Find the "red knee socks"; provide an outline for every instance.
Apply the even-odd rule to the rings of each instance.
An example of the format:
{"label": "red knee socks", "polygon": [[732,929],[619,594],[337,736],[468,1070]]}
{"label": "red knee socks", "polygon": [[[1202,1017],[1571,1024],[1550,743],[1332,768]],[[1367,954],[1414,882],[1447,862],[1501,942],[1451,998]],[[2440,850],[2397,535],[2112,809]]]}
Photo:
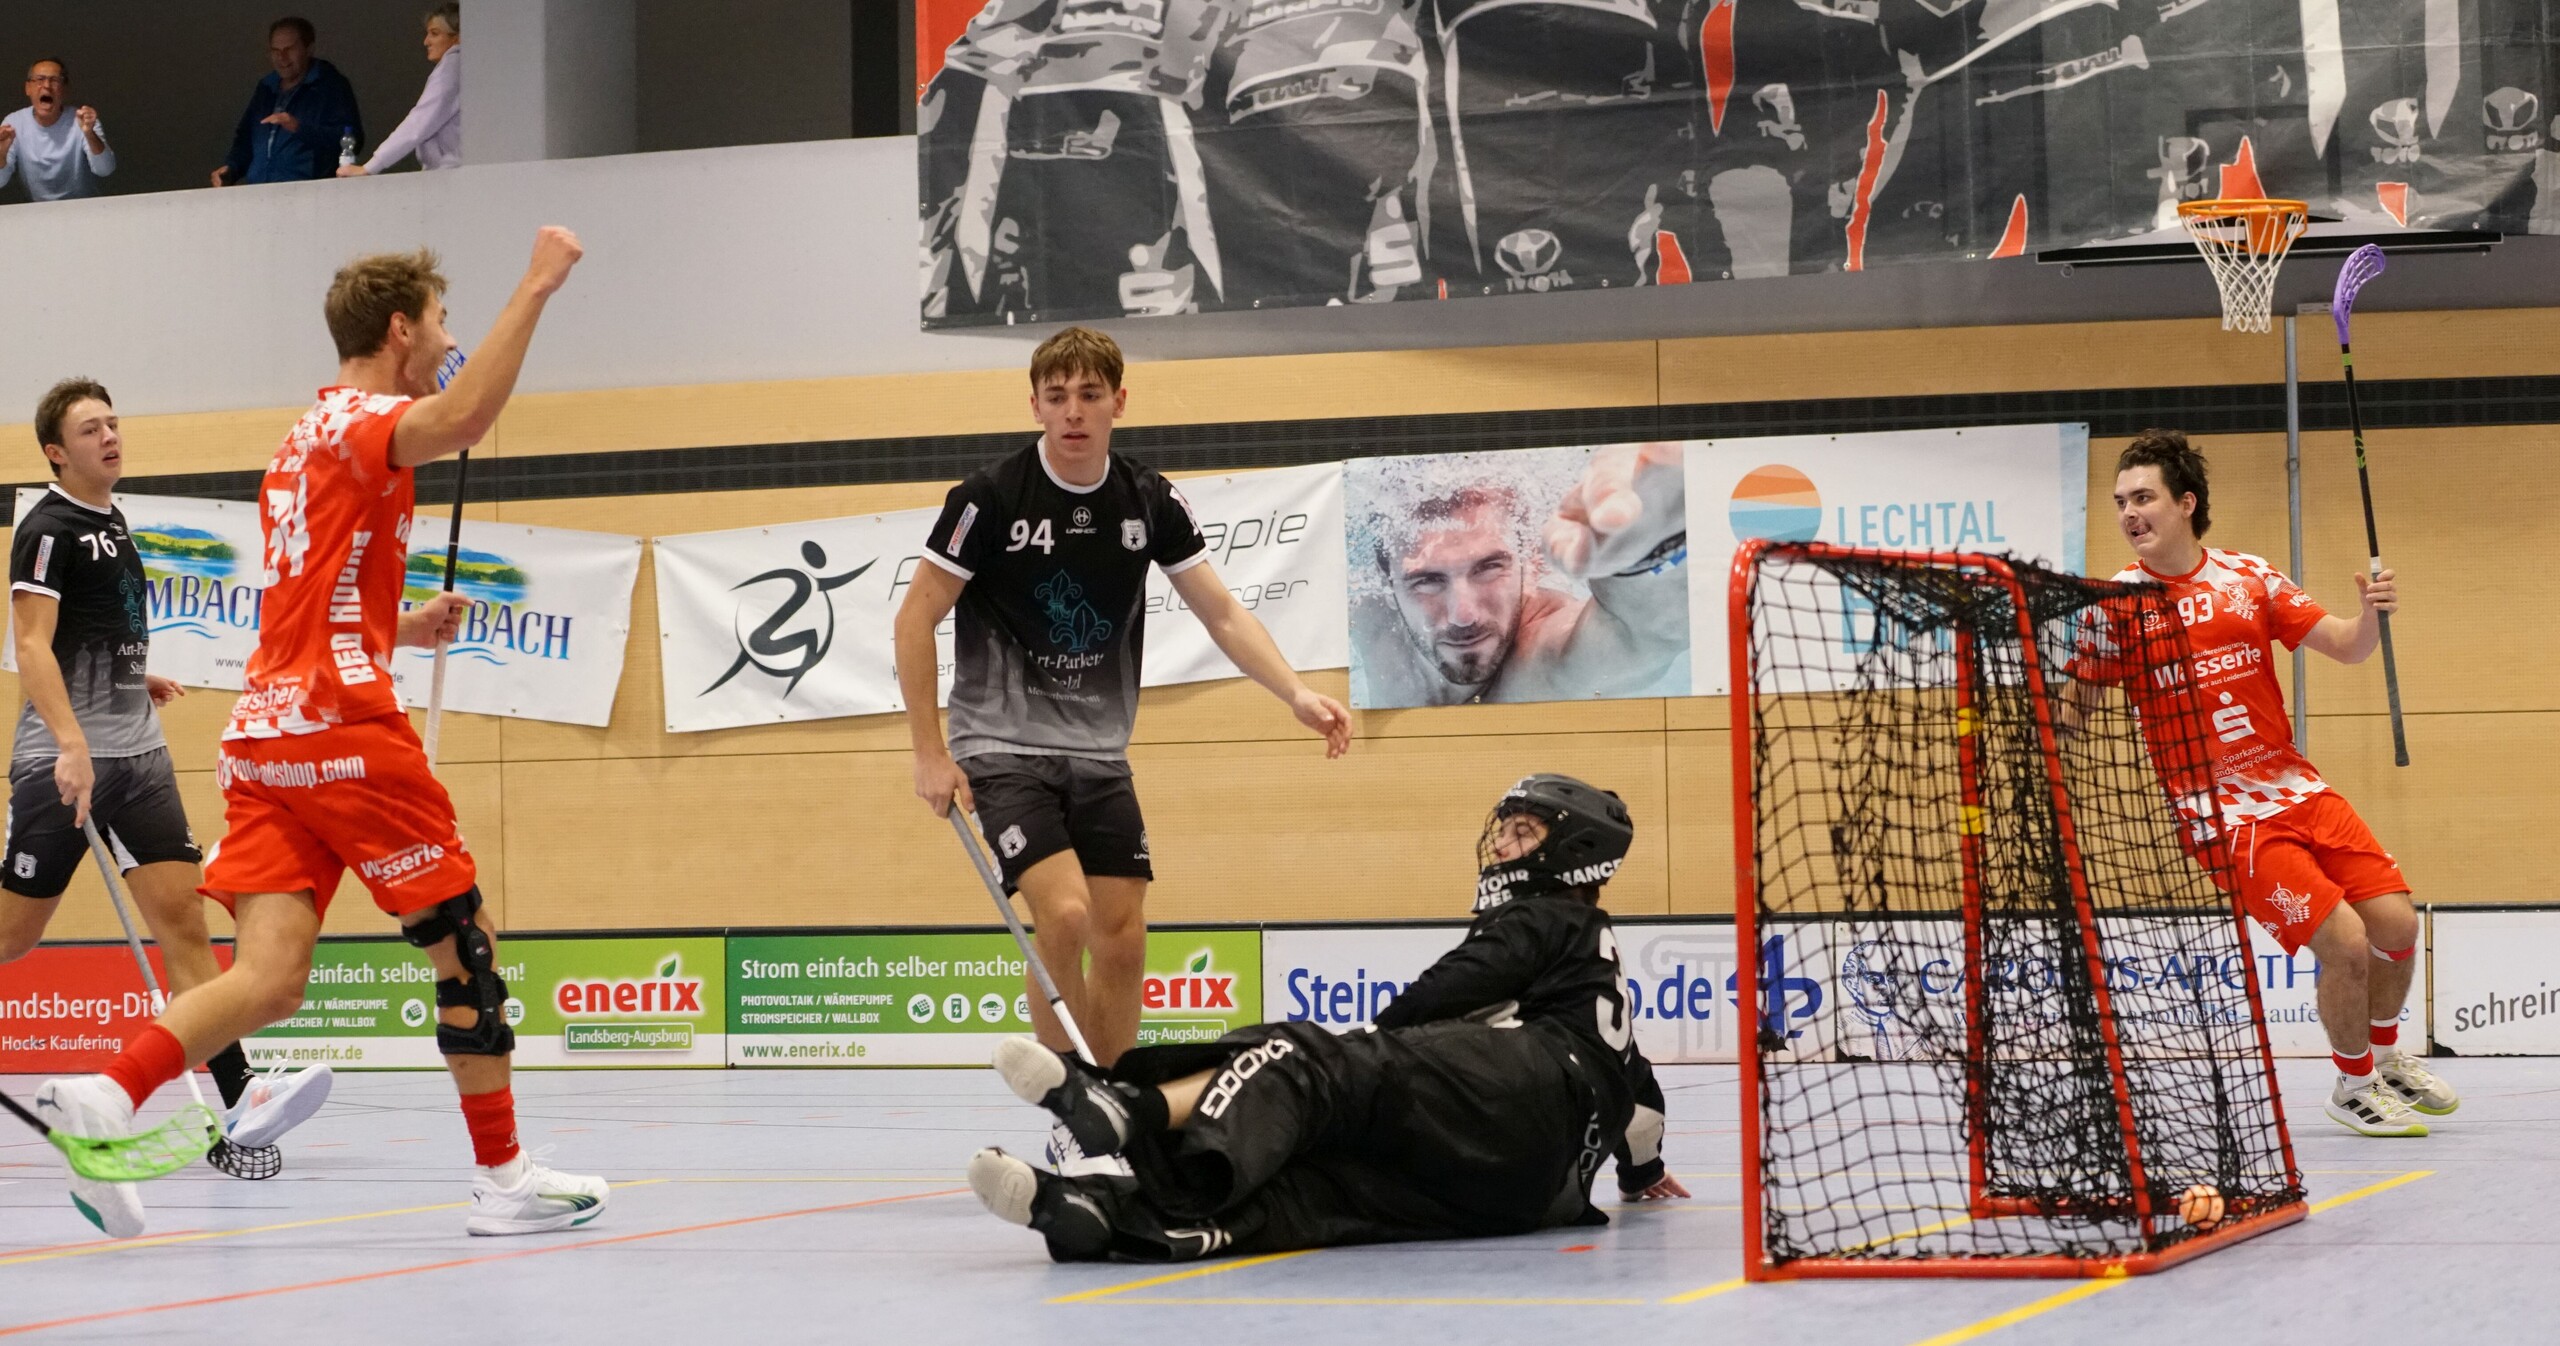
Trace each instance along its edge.
{"label": "red knee socks", "polygon": [[517,1138],[514,1103],[511,1088],[487,1094],[461,1096],[460,1102],[471,1136],[476,1161],[480,1166],[493,1168],[508,1163],[521,1152]]}
{"label": "red knee socks", "polygon": [[2372,1022],[2369,1027],[2369,1041],[2374,1049],[2396,1049],[2399,1025],[2399,1020],[2395,1019]]}
{"label": "red knee socks", "polygon": [[164,1028],[155,1023],[144,1028],[102,1072],[123,1088],[137,1109],[158,1088],[180,1076],[187,1068],[184,1049],[178,1040]]}
{"label": "red knee socks", "polygon": [[2370,1049],[2353,1057],[2333,1052],[2333,1059],[2341,1075],[2345,1077],[2351,1085],[2358,1086],[2371,1082],[2375,1069],[2374,1053]]}

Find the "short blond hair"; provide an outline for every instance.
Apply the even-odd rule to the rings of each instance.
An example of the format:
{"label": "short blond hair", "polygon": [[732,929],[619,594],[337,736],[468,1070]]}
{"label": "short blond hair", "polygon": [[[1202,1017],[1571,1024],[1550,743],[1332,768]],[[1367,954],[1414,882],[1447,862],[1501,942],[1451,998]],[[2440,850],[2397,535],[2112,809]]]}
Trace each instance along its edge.
{"label": "short blond hair", "polygon": [[1035,350],[1030,366],[1030,383],[1035,393],[1053,378],[1070,378],[1085,373],[1100,378],[1115,390],[1120,389],[1124,367],[1123,352],[1112,338],[1097,330],[1075,325],[1052,335]]}
{"label": "short blond hair", "polygon": [[336,273],[324,305],[328,326],[341,361],[362,358],[380,351],[387,339],[393,314],[406,315],[413,323],[422,321],[429,300],[446,293],[448,282],[439,270],[440,261],[434,252],[422,247],[414,252],[374,254],[353,260]]}

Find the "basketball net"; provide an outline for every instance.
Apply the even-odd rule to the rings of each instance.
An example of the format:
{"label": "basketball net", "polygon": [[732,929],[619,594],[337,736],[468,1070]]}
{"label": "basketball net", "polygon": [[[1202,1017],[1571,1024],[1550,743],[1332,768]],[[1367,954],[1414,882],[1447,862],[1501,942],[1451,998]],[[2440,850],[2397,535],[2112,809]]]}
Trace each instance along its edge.
{"label": "basketball net", "polygon": [[2180,204],[2180,222],[2197,246],[2213,276],[2221,298],[2224,331],[2269,332],[2275,279],[2292,244],[2308,227],[2308,205],[2300,201],[2257,199],[2217,199]]}

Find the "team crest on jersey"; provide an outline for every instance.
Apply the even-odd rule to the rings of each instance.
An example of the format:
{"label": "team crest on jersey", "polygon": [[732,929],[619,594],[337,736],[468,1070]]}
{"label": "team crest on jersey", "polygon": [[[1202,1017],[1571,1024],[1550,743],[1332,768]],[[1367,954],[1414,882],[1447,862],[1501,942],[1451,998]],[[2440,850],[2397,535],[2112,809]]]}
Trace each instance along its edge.
{"label": "team crest on jersey", "polygon": [[1133,551],[1141,551],[1146,548],[1148,541],[1146,523],[1141,519],[1123,519],[1121,526],[1121,541],[1124,548]]}
{"label": "team crest on jersey", "polygon": [[2218,587],[2229,611],[2243,620],[2254,620],[2257,613],[2257,606],[2246,585],[2235,580]]}

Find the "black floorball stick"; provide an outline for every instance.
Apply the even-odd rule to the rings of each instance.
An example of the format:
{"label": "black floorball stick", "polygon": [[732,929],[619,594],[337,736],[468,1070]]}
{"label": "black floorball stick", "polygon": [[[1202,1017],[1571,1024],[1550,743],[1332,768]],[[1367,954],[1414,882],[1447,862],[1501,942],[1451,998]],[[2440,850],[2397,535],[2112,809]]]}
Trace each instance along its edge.
{"label": "black floorball stick", "polygon": [[[2349,338],[2350,315],[2355,298],[2365,284],[2381,274],[2386,264],[2382,248],[2369,244],[2354,250],[2342,268],[2333,293],[2332,314],[2339,342],[2367,536],[2369,576],[2378,576],[2383,568],[2374,511]],[[2377,613],[2396,766],[2406,767],[2410,761],[2407,745],[2389,612]]]}
{"label": "black floorball stick", "polygon": [[982,850],[965,815],[955,800],[946,815],[1019,948],[1024,952],[1030,972],[1081,1060],[1090,1065],[1099,1064],[1003,889],[1001,879]]}
{"label": "black floorball stick", "polygon": [[[437,762],[448,657],[448,642],[439,637],[434,647],[430,695],[421,743],[431,769]],[[468,476],[469,452],[467,448],[459,454],[455,489],[448,527],[448,539],[443,571],[442,592],[449,595],[454,591],[460,531]],[[449,387],[467,360],[458,348],[449,351],[437,371],[439,392]]]}

